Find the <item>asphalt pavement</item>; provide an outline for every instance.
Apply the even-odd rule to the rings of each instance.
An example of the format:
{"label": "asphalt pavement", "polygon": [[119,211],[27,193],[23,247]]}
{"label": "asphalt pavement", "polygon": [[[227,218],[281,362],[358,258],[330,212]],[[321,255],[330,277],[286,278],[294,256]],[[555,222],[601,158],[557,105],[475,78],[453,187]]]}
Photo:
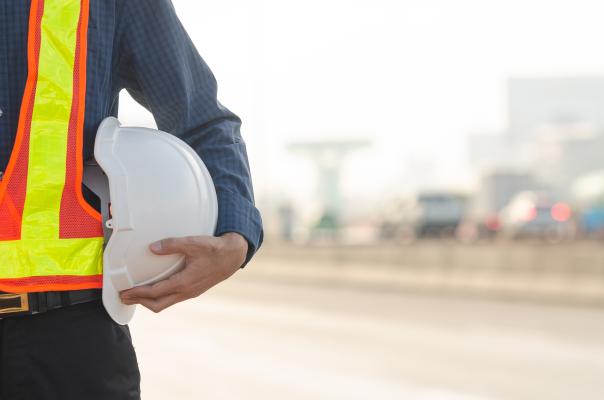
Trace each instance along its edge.
{"label": "asphalt pavement", "polygon": [[265,279],[255,275],[251,266],[227,282],[196,299],[156,314],[139,309],[131,328],[141,368],[143,400],[286,399],[549,399],[604,399],[604,308],[510,302],[434,294],[426,295],[332,284]]}

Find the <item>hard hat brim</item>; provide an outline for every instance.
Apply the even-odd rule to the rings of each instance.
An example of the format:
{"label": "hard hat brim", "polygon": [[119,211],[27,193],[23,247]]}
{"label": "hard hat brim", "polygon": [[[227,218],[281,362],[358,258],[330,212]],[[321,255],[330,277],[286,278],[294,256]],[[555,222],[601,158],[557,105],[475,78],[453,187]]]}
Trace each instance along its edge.
{"label": "hard hat brim", "polygon": [[129,323],[133,317],[136,310],[136,305],[127,305],[123,303],[120,298],[119,293],[114,286],[108,274],[104,274],[103,279],[103,284],[102,301],[105,308],[113,320],[119,324],[124,325]]}

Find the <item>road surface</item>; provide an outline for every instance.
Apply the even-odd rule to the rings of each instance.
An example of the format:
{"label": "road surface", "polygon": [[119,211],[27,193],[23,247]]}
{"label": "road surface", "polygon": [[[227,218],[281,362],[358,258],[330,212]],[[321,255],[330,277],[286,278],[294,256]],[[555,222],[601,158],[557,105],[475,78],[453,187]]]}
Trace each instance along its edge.
{"label": "road surface", "polygon": [[604,309],[582,308],[407,294],[373,289],[260,279],[250,270],[239,273],[229,281],[193,301],[176,306],[158,315],[139,309],[131,328],[143,376],[142,387],[144,400],[227,399],[245,400],[346,399],[604,399]]}

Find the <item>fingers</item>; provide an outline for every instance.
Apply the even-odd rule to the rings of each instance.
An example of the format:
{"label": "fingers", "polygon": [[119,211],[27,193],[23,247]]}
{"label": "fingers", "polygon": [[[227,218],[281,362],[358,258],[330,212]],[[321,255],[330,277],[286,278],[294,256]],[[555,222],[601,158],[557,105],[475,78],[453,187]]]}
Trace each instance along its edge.
{"label": "fingers", "polygon": [[185,299],[180,298],[178,294],[174,294],[157,299],[140,299],[139,303],[153,312],[158,313],[171,306]]}
{"label": "fingers", "polygon": [[168,238],[152,243],[149,247],[152,252],[159,255],[163,255],[179,253],[187,255],[193,255],[205,249],[211,249],[214,244],[215,238],[211,236],[187,236],[189,237],[173,238]]}
{"label": "fingers", "polygon": [[140,286],[121,292],[120,297],[123,303],[127,305],[140,304],[155,312],[159,312],[175,303],[199,296],[208,289],[232,274],[229,261],[225,261],[224,253],[228,255],[229,248],[225,243],[226,239],[210,236],[190,236],[178,238],[167,238],[154,243],[149,246],[150,250],[159,255],[176,254],[185,254],[186,264],[183,270],[166,279],[151,285]]}
{"label": "fingers", "polygon": [[[161,291],[153,291],[152,284],[145,287],[139,287],[122,292],[120,295],[122,302],[127,305],[131,305],[140,304],[155,312],[159,312],[168,307],[182,301],[197,297],[209,289],[212,286],[203,281],[201,285],[184,287],[175,291],[171,291],[166,280],[158,283],[166,282],[165,286],[161,288]],[[162,293],[161,295],[154,297],[157,293]]]}
{"label": "fingers", "polygon": [[188,250],[187,242],[187,238],[167,238],[153,243],[149,247],[152,252],[159,255],[164,255],[178,253],[187,254],[184,252]]}
{"label": "fingers", "polygon": [[151,285],[145,285],[126,290],[120,293],[120,297],[126,305],[129,300],[133,300],[139,298],[144,298],[155,299],[179,292],[181,292],[184,288],[182,272],[179,272],[166,279]]}

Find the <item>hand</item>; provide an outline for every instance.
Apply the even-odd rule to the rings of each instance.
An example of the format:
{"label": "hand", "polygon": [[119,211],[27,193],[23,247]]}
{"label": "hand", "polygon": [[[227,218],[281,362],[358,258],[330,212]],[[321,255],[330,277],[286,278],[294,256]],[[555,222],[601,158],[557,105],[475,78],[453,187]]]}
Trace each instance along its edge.
{"label": "hand", "polygon": [[197,297],[212,287],[231,276],[238,270],[245,260],[248,245],[246,240],[239,234],[231,232],[218,237],[199,236],[165,239],[150,245],[151,251],[159,255],[180,253],[185,255],[185,268],[166,279],[151,285],[141,286],[120,292],[121,301],[126,305],[140,304],[157,313],[179,302]]}

